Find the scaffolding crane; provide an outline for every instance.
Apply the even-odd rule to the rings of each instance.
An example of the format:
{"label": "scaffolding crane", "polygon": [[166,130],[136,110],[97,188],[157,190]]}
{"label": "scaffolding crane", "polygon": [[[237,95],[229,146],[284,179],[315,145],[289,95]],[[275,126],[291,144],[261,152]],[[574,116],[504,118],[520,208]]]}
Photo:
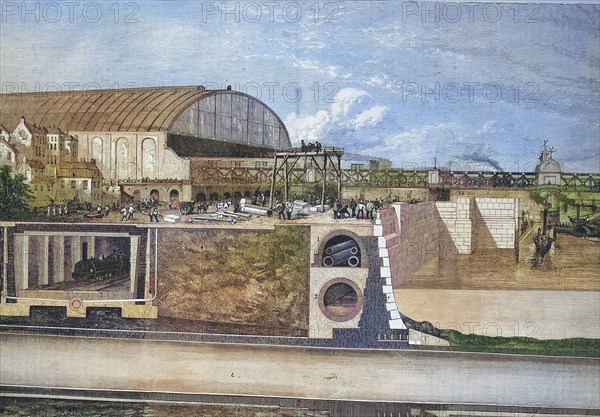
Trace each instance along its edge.
{"label": "scaffolding crane", "polygon": [[297,149],[287,152],[283,152],[275,153],[274,158],[273,172],[271,177],[270,198],[270,206],[273,207],[274,199],[275,184],[277,180],[277,176],[283,174],[284,192],[284,197],[287,202],[289,195],[291,173],[301,159],[305,160],[305,168],[306,166],[306,161],[311,161],[320,173],[322,185],[321,196],[321,207],[323,212],[325,203],[325,190],[328,175],[334,174],[337,182],[338,198],[341,199],[342,193],[342,179],[341,160],[344,153],[343,148],[328,147],[324,147],[317,151],[304,151]]}

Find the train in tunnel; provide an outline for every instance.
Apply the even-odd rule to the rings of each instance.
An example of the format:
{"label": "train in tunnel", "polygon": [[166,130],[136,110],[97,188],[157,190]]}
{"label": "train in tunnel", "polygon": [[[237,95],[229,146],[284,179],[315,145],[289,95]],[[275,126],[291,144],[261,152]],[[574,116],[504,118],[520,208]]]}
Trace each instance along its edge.
{"label": "train in tunnel", "polygon": [[121,251],[116,251],[105,257],[94,257],[87,259],[83,259],[75,264],[73,274],[73,279],[81,281],[94,280],[101,281],[107,278],[119,277],[120,278],[126,276],[130,270],[130,261],[127,255]]}

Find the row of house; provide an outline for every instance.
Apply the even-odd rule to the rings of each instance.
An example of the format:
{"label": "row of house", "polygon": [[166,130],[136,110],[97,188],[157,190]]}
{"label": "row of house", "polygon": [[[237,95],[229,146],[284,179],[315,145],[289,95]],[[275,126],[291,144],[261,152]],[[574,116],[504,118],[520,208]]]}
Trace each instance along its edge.
{"label": "row of house", "polygon": [[58,127],[45,127],[32,124],[22,117],[20,123],[13,129],[9,129],[4,123],[0,124],[0,165],[6,164],[10,166],[12,171],[23,175],[32,192],[33,198],[31,202],[31,207],[45,207],[51,205],[60,205],[72,202],[77,203],[89,203],[93,205],[102,203],[103,197],[102,187],[103,177],[95,162],[82,160],[78,157],[78,141],[77,137],[64,132]]}

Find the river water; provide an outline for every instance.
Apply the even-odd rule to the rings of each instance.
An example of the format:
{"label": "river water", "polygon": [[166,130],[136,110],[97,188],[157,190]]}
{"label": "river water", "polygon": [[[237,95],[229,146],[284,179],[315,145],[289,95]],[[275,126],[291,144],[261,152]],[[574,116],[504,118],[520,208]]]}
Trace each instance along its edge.
{"label": "river water", "polygon": [[501,249],[477,250],[469,255],[449,255],[430,260],[408,278],[400,287],[408,289],[426,288],[447,289],[515,289],[600,291],[600,242],[559,234],[554,246],[541,262],[536,262],[534,254],[535,249],[531,238],[524,238],[525,243],[521,245],[519,259],[515,250]]}

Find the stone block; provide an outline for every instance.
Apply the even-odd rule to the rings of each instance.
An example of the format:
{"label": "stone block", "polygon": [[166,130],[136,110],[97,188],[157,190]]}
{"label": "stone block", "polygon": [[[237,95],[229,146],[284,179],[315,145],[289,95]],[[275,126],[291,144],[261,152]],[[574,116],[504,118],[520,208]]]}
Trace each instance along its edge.
{"label": "stone block", "polygon": [[390,286],[384,285],[382,288],[384,294],[393,294],[393,288]]}
{"label": "stone block", "polygon": [[380,237],[383,236],[383,226],[379,225],[375,225],[374,227],[373,225],[374,232],[373,230],[374,236]]}
{"label": "stone block", "polygon": [[390,329],[406,329],[406,327],[401,319],[392,319],[394,320],[389,320],[389,323]]}

